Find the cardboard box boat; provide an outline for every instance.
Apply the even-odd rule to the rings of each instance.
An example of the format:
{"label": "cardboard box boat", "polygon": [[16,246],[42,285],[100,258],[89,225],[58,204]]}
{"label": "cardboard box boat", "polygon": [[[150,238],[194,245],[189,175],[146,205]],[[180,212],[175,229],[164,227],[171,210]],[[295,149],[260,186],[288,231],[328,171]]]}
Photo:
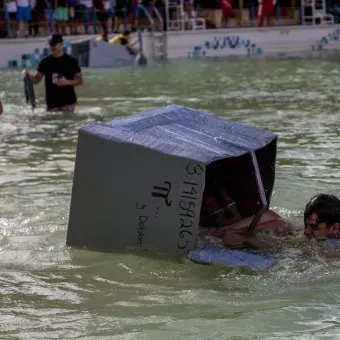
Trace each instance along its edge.
{"label": "cardboard box boat", "polygon": [[143,247],[154,246],[169,252],[184,255],[195,248],[200,220],[202,197],[208,186],[225,185],[244,217],[255,215],[251,228],[255,226],[262,213],[269,205],[275,178],[275,171],[277,136],[269,132],[189,108],[176,105],[160,107],[103,123],[89,123],[79,130],[72,194],[66,245],[99,249],[119,249],[129,246]]}

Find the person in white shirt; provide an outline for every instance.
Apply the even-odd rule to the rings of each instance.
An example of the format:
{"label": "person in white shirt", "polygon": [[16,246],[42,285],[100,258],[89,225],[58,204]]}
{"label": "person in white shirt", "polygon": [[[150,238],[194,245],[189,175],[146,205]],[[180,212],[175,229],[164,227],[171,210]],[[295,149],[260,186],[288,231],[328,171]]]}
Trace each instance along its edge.
{"label": "person in white shirt", "polygon": [[17,27],[17,5],[15,0],[7,0],[5,4],[6,8],[6,19],[11,22],[11,37],[15,37],[18,28]]}

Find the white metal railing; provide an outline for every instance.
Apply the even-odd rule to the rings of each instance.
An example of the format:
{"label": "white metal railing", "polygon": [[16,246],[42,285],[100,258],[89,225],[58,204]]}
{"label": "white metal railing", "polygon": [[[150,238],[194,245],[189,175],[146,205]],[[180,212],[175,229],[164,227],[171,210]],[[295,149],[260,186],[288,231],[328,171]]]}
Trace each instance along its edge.
{"label": "white metal railing", "polygon": [[[141,9],[148,19],[153,29],[154,29],[155,22],[152,16],[146,8],[142,4],[138,4],[137,9],[137,18],[139,18],[139,9],[140,11]],[[150,13],[155,13],[157,18],[159,20],[162,30],[163,28],[163,19],[158,10],[155,6],[152,6],[152,12]]]}
{"label": "white metal railing", "polygon": [[[182,30],[189,29],[193,30],[200,29],[206,29],[206,22],[204,18],[195,16],[191,17],[190,16],[186,17],[186,14],[184,10],[184,0],[175,1],[169,0],[165,0],[166,11],[167,21],[167,30]],[[176,19],[170,20],[170,9],[176,9]]]}
{"label": "white metal railing", "polygon": [[[140,3],[137,8],[137,18],[139,18],[139,13],[138,15],[139,10],[143,11],[150,23],[151,29],[151,43],[152,55],[154,59],[166,59],[165,33],[163,27],[164,21],[156,7],[151,7],[151,13]],[[155,21],[152,16],[154,12],[161,25],[157,31]],[[142,46],[142,40],[141,31],[139,28],[139,34],[140,46]]]}
{"label": "white metal railing", "polygon": [[[325,0],[304,0],[301,7],[302,13],[302,22],[305,26],[307,24],[316,25],[316,22],[318,18],[320,22],[320,24],[333,24],[334,22],[334,18],[332,14],[328,14],[327,11],[326,4]],[[311,13],[307,15],[306,16],[305,9],[309,9]]]}

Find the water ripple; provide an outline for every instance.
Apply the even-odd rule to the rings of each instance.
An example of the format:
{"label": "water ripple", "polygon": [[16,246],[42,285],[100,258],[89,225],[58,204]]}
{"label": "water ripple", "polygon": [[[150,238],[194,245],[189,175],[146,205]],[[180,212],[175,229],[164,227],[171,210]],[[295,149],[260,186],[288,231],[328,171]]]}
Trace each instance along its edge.
{"label": "water ripple", "polygon": [[43,86],[36,87],[40,105],[34,112],[23,102],[21,76],[15,71],[1,71],[0,93],[4,100],[5,112],[0,118],[0,275],[0,338],[7,339],[147,339],[314,339],[335,339],[338,333],[339,306],[340,296],[338,292],[339,266],[336,262],[328,263],[320,256],[312,243],[301,248],[289,247],[282,251],[278,264],[265,273],[237,268],[198,265],[186,260],[176,260],[140,253],[109,254],[67,248],[65,242],[78,129],[90,121],[102,121],[161,105],[179,104],[210,112],[273,132],[278,136],[277,175],[272,202],[274,209],[294,222],[300,231],[302,214],[306,200],[317,192],[323,191],[338,194],[336,188],[340,181],[340,137],[338,122],[340,78],[337,59],[303,61],[172,63],[140,69],[130,69],[85,71],[85,86],[78,89],[79,104],[75,116],[46,115],[43,105]]}

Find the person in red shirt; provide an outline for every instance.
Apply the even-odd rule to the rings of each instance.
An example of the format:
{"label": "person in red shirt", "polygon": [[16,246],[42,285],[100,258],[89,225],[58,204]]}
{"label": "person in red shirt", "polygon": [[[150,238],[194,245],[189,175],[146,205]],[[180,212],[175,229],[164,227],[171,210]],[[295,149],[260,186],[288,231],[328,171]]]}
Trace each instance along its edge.
{"label": "person in red shirt", "polygon": [[273,26],[273,22],[272,21],[273,17],[275,14],[275,10],[276,0],[258,0],[259,4],[257,16],[257,26],[260,27],[264,24],[263,23],[264,19],[266,19],[266,26]]}
{"label": "person in red shirt", "polygon": [[225,21],[225,25],[227,26],[229,18],[231,18],[233,14],[232,5],[231,0],[220,0],[221,5],[221,9],[224,21]]}

